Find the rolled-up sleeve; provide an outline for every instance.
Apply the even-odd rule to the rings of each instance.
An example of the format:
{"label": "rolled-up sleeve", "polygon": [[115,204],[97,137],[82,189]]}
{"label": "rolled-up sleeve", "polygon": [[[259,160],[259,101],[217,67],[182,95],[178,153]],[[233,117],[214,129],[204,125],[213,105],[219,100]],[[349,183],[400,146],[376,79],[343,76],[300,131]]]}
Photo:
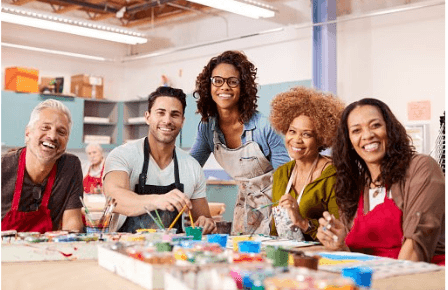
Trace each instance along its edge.
{"label": "rolled-up sleeve", "polygon": [[205,166],[204,165],[208,159],[212,151],[210,147],[210,141],[208,137],[210,129],[206,125],[201,122],[200,122],[198,126],[198,132],[197,132],[195,141],[189,153],[193,157],[198,161],[201,166]]}
{"label": "rolled-up sleeve", "polygon": [[443,173],[440,167],[434,159],[428,156],[418,155],[412,161],[408,170],[404,187],[394,189],[394,187],[391,188],[393,194],[394,190],[402,190],[403,204],[403,234],[406,239],[411,239],[417,243],[419,247],[416,249],[418,253],[425,261],[429,262],[434,254],[438,242],[441,234],[445,209],[445,182]]}

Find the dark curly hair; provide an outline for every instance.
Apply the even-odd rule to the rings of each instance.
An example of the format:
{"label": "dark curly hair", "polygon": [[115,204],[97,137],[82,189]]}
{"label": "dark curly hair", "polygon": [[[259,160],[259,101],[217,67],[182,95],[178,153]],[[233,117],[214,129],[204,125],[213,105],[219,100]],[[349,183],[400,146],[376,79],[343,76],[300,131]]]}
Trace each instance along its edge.
{"label": "dark curly hair", "polygon": [[183,109],[183,114],[185,114],[185,109],[187,105],[186,102],[186,95],[183,91],[182,89],[173,88],[168,86],[160,86],[153,92],[148,96],[148,112],[150,112],[152,107],[154,104],[155,100],[159,97],[172,97],[177,99],[181,102]]}
{"label": "dark curly hair", "polygon": [[271,105],[270,121],[274,129],[286,135],[290,125],[295,118],[301,115],[305,115],[311,119],[316,129],[316,139],[319,152],[332,146],[337,127],[339,124],[341,114],[344,108],[344,103],[332,95],[311,88],[303,87],[295,87],[290,90],[279,94],[272,100]]}
{"label": "dark curly hair", "polygon": [[239,71],[240,77],[240,96],[238,106],[240,114],[240,122],[243,123],[247,122],[253,116],[256,111],[257,105],[257,85],[255,81],[257,69],[247,58],[243,52],[237,51],[226,51],[216,57],[213,57],[198,76],[196,80],[196,88],[193,95],[197,100],[197,113],[201,114],[201,121],[207,122],[209,118],[218,116],[217,107],[211,96],[211,75],[216,66],[221,63],[231,64]]}
{"label": "dark curly hair", "polygon": [[333,150],[333,163],[337,170],[337,178],[335,187],[335,191],[338,205],[343,214],[343,218],[346,223],[350,222],[353,218],[356,212],[361,192],[367,184],[372,181],[369,171],[365,162],[356,152],[353,148],[350,139],[347,121],[350,114],[355,108],[369,105],[378,108],[381,113],[386,125],[387,142],[385,155],[381,162],[381,173],[378,180],[383,186],[390,186],[395,183],[402,181],[405,177],[407,169],[415,152],[410,139],[403,125],[399,122],[390,109],[386,104],[379,100],[370,98],[366,98],[355,102],[346,107],[342,115],[335,139]]}

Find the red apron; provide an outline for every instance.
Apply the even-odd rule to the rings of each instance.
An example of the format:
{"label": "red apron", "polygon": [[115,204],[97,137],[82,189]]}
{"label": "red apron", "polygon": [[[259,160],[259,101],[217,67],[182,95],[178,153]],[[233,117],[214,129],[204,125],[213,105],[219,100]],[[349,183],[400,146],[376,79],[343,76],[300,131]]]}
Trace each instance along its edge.
{"label": "red apron", "polygon": [[[384,203],[378,205],[371,211],[364,215],[364,194],[361,193],[356,216],[352,227],[345,240],[347,247],[355,249],[368,249],[372,250],[371,255],[393,258],[397,259],[403,242],[402,219],[402,211],[396,205],[393,199],[388,198],[386,193]],[[445,265],[445,254],[433,256],[431,262],[440,265]]]}
{"label": "red apron", "polygon": [[364,215],[364,194],[361,193],[356,216],[354,220],[353,225],[345,240],[347,247],[355,249],[368,249],[372,251],[368,254],[379,256],[393,258],[397,259],[403,242],[402,217],[402,211],[398,208],[393,200],[387,197],[387,192],[383,203],[376,206],[369,212]]}
{"label": "red apron", "polygon": [[11,210],[6,214],[1,223],[1,231],[12,230],[16,230],[19,232],[38,232],[43,233],[53,230],[53,225],[48,207],[51,191],[56,177],[57,165],[55,163],[50,173],[45,189],[40,207],[37,211],[27,212],[20,212],[18,209],[21,196],[25,170],[26,158],[26,148],[24,148],[20,154],[16,182]]}
{"label": "red apron", "polygon": [[86,193],[95,193],[94,189],[99,185],[101,188],[102,186],[102,178],[104,170],[104,163],[101,171],[100,176],[101,177],[94,177],[90,176],[90,166],[87,174],[83,180],[83,185],[85,194]]}

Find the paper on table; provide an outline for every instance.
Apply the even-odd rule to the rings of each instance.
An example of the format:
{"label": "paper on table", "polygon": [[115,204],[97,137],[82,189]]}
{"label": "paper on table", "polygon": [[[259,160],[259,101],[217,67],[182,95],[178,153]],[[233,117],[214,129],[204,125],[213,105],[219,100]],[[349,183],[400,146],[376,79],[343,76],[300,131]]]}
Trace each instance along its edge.
{"label": "paper on table", "polygon": [[340,273],[343,268],[362,266],[371,268],[373,271],[373,279],[381,279],[394,276],[398,276],[442,270],[445,268],[434,264],[422,262],[414,262],[403,260],[399,260],[350,252],[322,252],[320,253],[313,253],[319,255],[322,257],[319,262],[319,270]]}

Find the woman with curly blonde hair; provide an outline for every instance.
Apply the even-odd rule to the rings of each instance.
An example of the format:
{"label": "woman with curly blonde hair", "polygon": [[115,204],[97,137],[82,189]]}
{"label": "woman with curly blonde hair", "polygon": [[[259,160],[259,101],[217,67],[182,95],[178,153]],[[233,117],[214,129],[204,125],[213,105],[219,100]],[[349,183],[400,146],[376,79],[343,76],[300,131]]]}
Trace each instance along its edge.
{"label": "woman with curly blonde hair", "polygon": [[197,106],[202,118],[199,124],[197,136],[190,153],[203,166],[212,152],[217,161],[223,168],[238,184],[238,194],[234,211],[233,226],[232,233],[252,233],[269,234],[271,217],[270,206],[259,208],[271,204],[272,190],[272,175],[275,168],[290,160],[281,137],[272,128],[267,118],[257,112],[257,86],[255,82],[257,69],[241,51],[227,51],[217,56],[212,58],[197,78],[194,96],[198,97]]}
{"label": "woman with curly blonde hair", "polygon": [[278,202],[278,206],[273,208],[275,226],[270,233],[284,238],[300,240],[315,240],[319,224],[318,220],[326,210],[338,218],[338,208],[334,188],[336,177],[336,170],[332,163],[331,158],[318,153],[332,146],[333,142],[344,104],[335,97],[310,88],[302,87],[295,87],[289,91],[278,94],[272,101],[270,120],[273,128],[285,135],[285,144],[290,156],[293,160],[279,167],[274,173],[273,186],[273,202]]}

